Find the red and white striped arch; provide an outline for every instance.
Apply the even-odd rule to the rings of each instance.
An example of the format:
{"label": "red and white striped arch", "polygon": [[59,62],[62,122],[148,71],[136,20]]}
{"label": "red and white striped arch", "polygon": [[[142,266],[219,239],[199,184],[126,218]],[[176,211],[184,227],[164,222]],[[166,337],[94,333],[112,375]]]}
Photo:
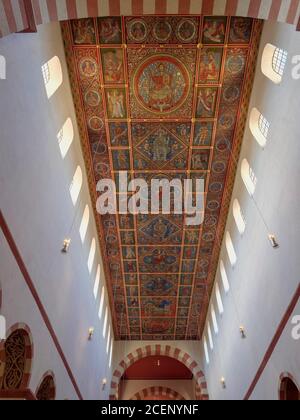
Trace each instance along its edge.
{"label": "red and white striped arch", "polygon": [[300,9],[300,0],[0,0],[0,37],[18,31],[34,29],[35,25],[68,19],[103,16],[167,14],[193,14],[245,16],[262,19],[278,21],[296,25],[299,21]]}
{"label": "red and white striped arch", "polygon": [[151,387],[144,389],[141,391],[135,394],[130,400],[146,400],[153,397],[159,398],[163,400],[165,397],[165,399],[176,400],[185,400],[185,398],[180,394],[176,391],[166,387],[158,386],[154,386],[156,387]]}
{"label": "red and white striped arch", "polygon": [[293,375],[292,376],[289,372],[285,372],[280,375],[280,377],[278,389],[279,400],[281,401],[285,401],[286,399],[286,388],[284,383],[284,379],[289,378],[295,385],[298,389],[299,395],[299,401],[300,399],[300,387],[299,387],[297,382]]}
{"label": "red and white striped arch", "polygon": [[126,370],[136,362],[146,357],[153,356],[165,356],[173,358],[184,364],[192,373],[197,384],[198,384],[199,396],[199,400],[208,400],[209,398],[205,376],[197,362],[187,353],[178,348],[172,347],[168,345],[148,345],[142,348],[139,348],[127,355],[119,364],[113,374],[110,393],[110,400],[114,400],[118,399],[118,392],[121,379]]}

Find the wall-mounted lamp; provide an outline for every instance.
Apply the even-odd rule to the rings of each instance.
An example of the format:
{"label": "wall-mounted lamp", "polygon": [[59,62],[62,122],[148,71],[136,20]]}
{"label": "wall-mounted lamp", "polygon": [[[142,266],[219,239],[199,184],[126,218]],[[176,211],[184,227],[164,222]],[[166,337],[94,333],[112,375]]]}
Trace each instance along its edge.
{"label": "wall-mounted lamp", "polygon": [[275,235],[270,234],[269,237],[270,242],[273,248],[275,249],[279,248],[279,244],[275,236]]}
{"label": "wall-mounted lamp", "polygon": [[107,384],[107,380],[105,377],[102,381],[102,390],[104,391],[105,388]]}
{"label": "wall-mounted lamp", "polygon": [[89,331],[88,340],[91,341],[94,335],[94,331],[95,331],[93,327],[92,327],[88,329],[90,330]]}
{"label": "wall-mounted lamp", "polygon": [[65,239],[63,243],[62,253],[67,253],[69,249],[71,243],[71,239]]}
{"label": "wall-mounted lamp", "polygon": [[224,377],[222,377],[220,381],[223,389],[227,388],[226,387],[226,382]]}
{"label": "wall-mounted lamp", "polygon": [[240,326],[240,330],[241,338],[244,339],[246,338],[246,334],[244,326]]}
{"label": "wall-mounted lamp", "polygon": [[161,364],[160,361],[160,360],[158,360],[157,365],[159,368]]}

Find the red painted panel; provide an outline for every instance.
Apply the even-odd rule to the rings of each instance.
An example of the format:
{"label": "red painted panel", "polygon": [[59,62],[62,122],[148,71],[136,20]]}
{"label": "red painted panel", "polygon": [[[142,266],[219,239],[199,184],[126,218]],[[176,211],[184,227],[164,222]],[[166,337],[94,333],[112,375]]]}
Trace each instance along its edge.
{"label": "red painted panel", "polygon": [[175,379],[184,380],[190,380],[193,376],[190,370],[181,363],[175,359],[164,356],[151,356],[143,359],[137,362],[130,367],[124,374],[123,379],[130,380],[177,380]]}

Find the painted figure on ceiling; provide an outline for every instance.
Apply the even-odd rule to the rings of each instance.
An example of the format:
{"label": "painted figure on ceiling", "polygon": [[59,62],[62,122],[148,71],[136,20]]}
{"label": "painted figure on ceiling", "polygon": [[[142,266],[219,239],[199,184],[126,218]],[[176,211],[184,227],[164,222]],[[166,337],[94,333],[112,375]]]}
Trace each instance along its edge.
{"label": "painted figure on ceiling", "polygon": [[198,97],[197,114],[198,117],[205,117],[205,116],[209,117],[213,116],[214,112],[215,105],[217,92],[215,89],[205,88],[207,89],[201,89],[200,88]]}
{"label": "painted figure on ceiling", "polygon": [[94,44],[95,42],[95,32],[93,22],[91,19],[80,19],[73,22],[74,40],[75,44]]}
{"label": "painted figure on ceiling", "polygon": [[219,68],[217,59],[214,53],[215,52],[210,51],[208,54],[203,56],[200,65],[200,80],[203,81],[213,81],[218,80],[219,74]]}
{"label": "painted figure on ceiling", "polygon": [[125,258],[128,259],[135,259],[135,249],[131,247],[126,247],[125,250]]}
{"label": "painted figure on ceiling", "polygon": [[206,39],[214,43],[219,43],[219,44],[223,42],[225,34],[225,26],[223,22],[216,20],[207,20],[204,25],[204,35]]}
{"label": "painted figure on ceiling", "polygon": [[81,72],[84,76],[89,77],[93,77],[97,72],[97,64],[91,59],[86,59],[82,61],[81,66]]}
{"label": "painted figure on ceiling", "polygon": [[160,292],[164,293],[171,290],[173,286],[172,283],[165,279],[160,277],[156,278],[154,278],[146,284],[146,288],[150,291],[155,293]]}
{"label": "painted figure on ceiling", "polygon": [[158,74],[152,74],[151,77],[152,87],[149,93],[150,98],[149,103],[150,107],[153,107],[161,110],[161,113],[165,107],[170,107],[172,104],[172,84],[173,76],[170,74],[168,72],[163,64],[159,64]]}
{"label": "painted figure on ceiling", "polygon": [[166,161],[169,153],[170,153],[170,149],[168,144],[168,140],[164,132],[160,130],[157,137],[154,139],[153,144],[153,160],[156,161]]}
{"label": "painted figure on ceiling", "polygon": [[202,123],[200,127],[198,132],[196,132],[194,143],[195,146],[200,146],[207,145],[210,139],[211,133],[208,123]]}
{"label": "painted figure on ceiling", "polygon": [[121,50],[113,50],[115,51],[111,51],[105,52],[103,54],[103,59],[104,77],[106,82],[109,83],[121,83],[124,77],[123,74],[123,58],[122,54],[123,54]]}
{"label": "painted figure on ceiling", "polygon": [[122,91],[119,91],[115,89],[116,90],[110,91],[108,92],[109,112],[111,118],[114,119],[125,118],[126,114],[125,112],[124,99],[124,95]]}
{"label": "painted figure on ceiling", "polygon": [[117,44],[121,43],[121,29],[119,20],[115,18],[104,18],[106,19],[101,19],[100,24],[100,33],[101,43],[110,44]]}

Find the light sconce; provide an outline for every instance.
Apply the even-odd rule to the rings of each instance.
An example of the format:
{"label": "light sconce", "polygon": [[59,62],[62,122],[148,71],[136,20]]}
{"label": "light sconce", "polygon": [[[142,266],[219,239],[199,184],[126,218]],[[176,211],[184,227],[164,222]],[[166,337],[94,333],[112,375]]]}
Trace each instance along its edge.
{"label": "light sconce", "polygon": [[71,239],[65,239],[63,243],[62,253],[67,253],[69,249],[71,243]]}
{"label": "light sconce", "polygon": [[246,334],[244,326],[240,326],[240,330],[241,338],[244,339],[246,338]]}
{"label": "light sconce", "polygon": [[273,248],[275,249],[279,248],[279,243],[278,243],[276,238],[275,235],[270,234],[269,237],[270,242]]}
{"label": "light sconce", "polygon": [[226,389],[226,382],[224,377],[222,377],[220,381],[223,389]]}
{"label": "light sconce", "polygon": [[105,377],[102,381],[102,390],[104,391],[105,388],[107,384],[107,380]]}
{"label": "light sconce", "polygon": [[91,341],[94,335],[94,328],[92,327],[88,329],[90,330],[89,331],[88,340]]}
{"label": "light sconce", "polygon": [[157,365],[159,368],[161,364],[160,365],[160,360],[158,360]]}

